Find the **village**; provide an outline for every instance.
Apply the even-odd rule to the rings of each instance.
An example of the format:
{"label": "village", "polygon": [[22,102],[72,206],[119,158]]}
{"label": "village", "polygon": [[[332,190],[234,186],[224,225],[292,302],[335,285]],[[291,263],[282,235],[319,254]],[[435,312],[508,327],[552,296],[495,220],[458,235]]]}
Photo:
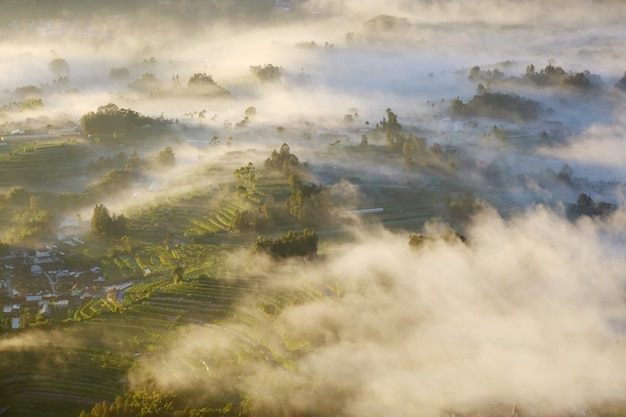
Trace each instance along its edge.
{"label": "village", "polygon": [[2,319],[0,323],[0,332],[19,329],[54,321],[60,321],[71,317],[79,307],[95,298],[101,298],[116,302],[123,297],[123,291],[133,283],[107,285],[101,266],[95,265],[75,270],[67,266],[66,258],[75,249],[86,243],[78,237],[69,237],[59,234],[62,239],[33,250],[22,248],[0,258],[0,305],[2,305]]}

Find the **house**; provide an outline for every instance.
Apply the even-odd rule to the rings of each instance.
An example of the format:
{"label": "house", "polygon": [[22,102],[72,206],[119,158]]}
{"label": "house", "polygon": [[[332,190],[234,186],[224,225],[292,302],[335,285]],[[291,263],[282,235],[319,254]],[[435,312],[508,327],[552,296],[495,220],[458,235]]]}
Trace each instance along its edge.
{"label": "house", "polygon": [[38,314],[49,317],[52,313],[52,311],[47,301],[42,301],[40,305],[40,310],[39,308]]}
{"label": "house", "polygon": [[67,300],[58,300],[54,302],[53,306],[55,310],[67,309],[69,306],[69,300],[65,299]]}
{"label": "house", "polygon": [[19,329],[21,324],[21,318],[17,317],[13,317],[11,321],[11,329]]}
{"label": "house", "polygon": [[43,297],[40,295],[33,295],[27,294],[25,298],[25,301],[28,302],[38,302],[42,301]]}
{"label": "house", "polygon": [[31,273],[34,275],[38,275],[42,274],[43,270],[41,266],[35,264],[31,266]]}
{"label": "house", "polygon": [[92,290],[88,288],[84,288],[86,289],[83,289],[79,296],[80,300],[83,300],[88,298],[90,299],[96,297],[96,296]]}
{"label": "house", "polygon": [[3,313],[7,313],[6,314],[13,312],[11,311],[13,310],[11,305],[6,305],[4,306],[3,307]]}
{"label": "house", "polygon": [[58,279],[66,277],[70,275],[69,270],[65,269],[67,270],[59,270],[54,273],[55,278]]}

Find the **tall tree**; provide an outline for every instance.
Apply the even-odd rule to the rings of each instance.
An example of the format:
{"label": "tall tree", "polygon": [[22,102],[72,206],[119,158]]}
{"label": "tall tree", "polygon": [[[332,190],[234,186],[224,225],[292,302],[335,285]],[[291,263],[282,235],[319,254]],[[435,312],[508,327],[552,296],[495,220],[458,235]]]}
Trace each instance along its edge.
{"label": "tall tree", "polygon": [[113,220],[108,209],[103,204],[99,204],[94,207],[93,215],[91,221],[91,232],[98,235],[103,236],[108,235],[111,231],[113,223]]}

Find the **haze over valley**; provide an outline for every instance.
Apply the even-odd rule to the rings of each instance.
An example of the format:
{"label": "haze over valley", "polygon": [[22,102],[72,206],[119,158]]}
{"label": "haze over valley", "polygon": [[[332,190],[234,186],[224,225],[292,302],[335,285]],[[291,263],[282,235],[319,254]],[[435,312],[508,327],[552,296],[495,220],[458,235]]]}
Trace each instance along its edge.
{"label": "haze over valley", "polygon": [[13,416],[486,416],[625,416],[626,350],[626,215],[624,208],[626,105],[626,6],[619,1],[377,0],[194,1],[52,2],[35,0],[0,4],[0,305],[0,415]]}

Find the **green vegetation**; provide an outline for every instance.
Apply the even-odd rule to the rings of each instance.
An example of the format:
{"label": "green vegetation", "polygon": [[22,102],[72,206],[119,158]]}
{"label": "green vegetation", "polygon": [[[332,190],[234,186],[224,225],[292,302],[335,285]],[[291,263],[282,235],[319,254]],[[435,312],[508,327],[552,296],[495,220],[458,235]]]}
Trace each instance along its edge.
{"label": "green vegetation", "polygon": [[0,3],[0,24],[8,24],[14,21],[22,21],[26,19],[33,21],[66,18],[91,18],[95,15],[113,16],[126,13],[140,13],[143,17],[148,11],[158,17],[178,20],[189,25],[209,18],[226,17],[245,19],[256,21],[269,18],[276,3],[272,0],[217,0],[212,2],[210,8],[206,8],[206,2],[202,0],[187,0],[178,4],[176,8],[167,7],[168,3],[156,3],[152,0],[110,0],[106,2],[94,0],[88,0],[78,3],[73,0],[56,0],[52,1],[40,0],[33,0],[26,2],[19,0],[8,0]]}
{"label": "green vegetation", "polygon": [[317,254],[317,248],[318,238],[312,229],[305,229],[301,232],[296,232],[290,231],[276,239],[259,237],[254,246],[254,251],[267,253],[276,258],[285,258],[297,256],[311,256]]}
{"label": "green vegetation", "polygon": [[127,219],[122,215],[116,216],[115,214],[111,215],[108,209],[103,204],[99,204],[95,206],[91,221],[91,232],[100,236],[106,236],[108,235],[120,237],[125,234],[127,227]]}
{"label": "green vegetation", "polygon": [[568,216],[572,219],[576,219],[582,216],[597,217],[606,217],[608,216],[617,210],[617,205],[603,201],[595,202],[587,193],[581,193],[576,203],[568,204],[567,211]]}
{"label": "green vegetation", "polygon": [[191,76],[188,82],[187,86],[188,90],[197,95],[215,97],[226,97],[231,96],[229,92],[217,84],[213,79],[213,78],[205,73],[196,73]]}
{"label": "green vegetation", "polygon": [[270,64],[265,64],[267,65],[250,66],[250,71],[256,76],[263,82],[275,82],[279,80],[285,72],[281,67]]}
{"label": "green vegetation", "polygon": [[31,98],[23,101],[17,102],[13,102],[5,104],[0,107],[0,115],[2,112],[17,111],[21,111],[32,110],[44,107],[43,102],[41,98]]}
{"label": "green vegetation", "polygon": [[587,70],[580,72],[565,71],[562,67],[553,65],[551,62],[544,68],[537,71],[532,63],[526,67],[524,74],[519,77],[513,76],[506,76],[499,68],[483,70],[478,66],[472,67],[469,71],[468,79],[475,82],[484,83],[487,87],[507,84],[527,85],[529,84],[538,87],[572,87],[581,90],[587,90],[599,83],[599,76],[592,74]]}
{"label": "green vegetation", "polygon": [[576,73],[567,73],[562,67],[549,64],[543,69],[537,72],[535,69],[534,65],[530,64],[526,69],[524,76],[525,79],[538,86],[569,86],[579,88],[588,88],[592,86],[591,79],[591,75],[589,71],[585,71]]}
{"label": "green vegetation", "polygon": [[451,101],[451,111],[457,116],[463,116],[474,117],[476,116],[515,121],[525,121],[537,119],[540,106],[539,102],[529,99],[525,99],[513,93],[506,94],[497,92],[495,93],[486,92],[483,94],[477,94],[469,101],[465,103],[458,98]]}
{"label": "green vegetation", "polygon": [[81,117],[80,122],[83,131],[88,134],[117,134],[131,132],[142,127],[149,126],[154,126],[167,123],[165,120],[157,120],[140,114],[130,109],[121,109],[112,103],[98,107],[97,111],[87,113]]}

